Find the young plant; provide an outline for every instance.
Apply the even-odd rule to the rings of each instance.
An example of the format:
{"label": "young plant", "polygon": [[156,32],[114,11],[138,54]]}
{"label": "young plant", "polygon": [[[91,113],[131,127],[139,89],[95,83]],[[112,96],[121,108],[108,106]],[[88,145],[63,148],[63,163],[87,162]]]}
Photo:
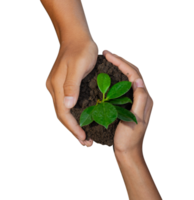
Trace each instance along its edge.
{"label": "young plant", "polygon": [[126,109],[117,105],[127,104],[128,103],[132,103],[131,99],[127,97],[121,97],[130,90],[132,84],[128,81],[123,81],[119,82],[114,85],[109,89],[109,88],[111,84],[111,80],[108,74],[102,73],[100,73],[97,77],[97,82],[99,89],[102,93],[103,95],[103,99],[101,100],[98,99],[96,105],[86,108],[82,113],[80,117],[80,127],[88,125],[94,121],[99,124],[103,126],[107,129],[109,125],[115,121],[118,118],[124,121],[134,121],[136,124],[137,122],[135,115]]}

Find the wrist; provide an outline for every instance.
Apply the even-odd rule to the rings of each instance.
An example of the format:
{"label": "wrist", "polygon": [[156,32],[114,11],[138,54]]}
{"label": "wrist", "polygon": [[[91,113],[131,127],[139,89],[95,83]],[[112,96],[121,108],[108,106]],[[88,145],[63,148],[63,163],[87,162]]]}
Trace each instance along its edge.
{"label": "wrist", "polygon": [[143,153],[141,148],[136,148],[138,149],[135,149],[127,151],[121,151],[115,150],[115,156],[119,165],[128,165],[133,166],[139,163],[145,162],[144,161]]}
{"label": "wrist", "polygon": [[56,31],[60,44],[67,41],[71,38],[73,38],[81,36],[86,36],[86,35],[91,37],[89,29],[83,9],[82,4],[80,0],[40,0],[47,11],[52,21]]}
{"label": "wrist", "polygon": [[61,48],[65,48],[70,45],[72,44],[81,45],[83,46],[84,44],[93,43],[94,43],[94,42],[90,34],[91,33],[87,33],[83,32],[85,33],[81,33],[78,35],[75,33],[74,35],[73,33],[68,35],[69,34],[67,34],[63,36],[61,36],[60,43]]}

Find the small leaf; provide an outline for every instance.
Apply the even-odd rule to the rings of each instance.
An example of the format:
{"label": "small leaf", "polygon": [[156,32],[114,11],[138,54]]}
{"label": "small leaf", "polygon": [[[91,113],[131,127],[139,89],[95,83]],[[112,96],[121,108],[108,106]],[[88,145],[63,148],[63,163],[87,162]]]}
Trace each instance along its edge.
{"label": "small leaf", "polygon": [[100,73],[97,77],[97,83],[100,90],[103,94],[105,94],[110,86],[111,82],[111,80],[108,74],[102,73]]}
{"label": "small leaf", "polygon": [[107,94],[106,100],[113,99],[117,98],[123,95],[127,92],[128,92],[131,87],[132,83],[128,81],[122,81],[117,83],[111,87]]}
{"label": "small leaf", "polygon": [[126,97],[119,97],[121,98],[114,99],[109,101],[109,103],[120,105],[123,104],[132,103],[132,100],[130,98]]}
{"label": "small leaf", "polygon": [[94,120],[94,121],[103,126],[107,129],[109,125],[110,124],[116,120],[118,113],[117,115],[117,111],[116,109],[112,104],[108,103],[101,103],[97,105],[94,109],[92,113],[92,117]]}
{"label": "small leaf", "polygon": [[134,121],[137,125],[137,120],[134,114],[129,111],[128,110],[124,108],[119,106],[115,106],[116,109],[118,113],[118,118],[124,121]]}
{"label": "small leaf", "polygon": [[92,112],[95,107],[96,106],[91,106],[87,108],[82,112],[82,113],[80,117],[80,124],[81,128],[83,126],[85,126],[91,123],[92,122],[93,122],[92,116]]}

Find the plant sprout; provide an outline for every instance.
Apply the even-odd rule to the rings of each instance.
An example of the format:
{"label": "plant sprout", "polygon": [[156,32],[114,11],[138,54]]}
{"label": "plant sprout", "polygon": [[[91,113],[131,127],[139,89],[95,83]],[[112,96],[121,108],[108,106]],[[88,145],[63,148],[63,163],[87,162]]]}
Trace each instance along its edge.
{"label": "plant sprout", "polygon": [[111,80],[108,74],[104,73],[100,73],[97,77],[97,83],[100,91],[102,92],[103,96],[102,100],[98,99],[96,105],[86,108],[82,113],[80,117],[80,127],[88,125],[94,121],[108,129],[108,126],[112,123],[118,118],[124,121],[134,121],[136,124],[137,122],[135,115],[126,109],[117,105],[132,103],[131,99],[127,97],[122,97],[122,94],[123,95],[129,91],[132,85],[132,83],[128,81],[123,81],[119,82],[114,85],[109,89],[109,88],[111,84]]}

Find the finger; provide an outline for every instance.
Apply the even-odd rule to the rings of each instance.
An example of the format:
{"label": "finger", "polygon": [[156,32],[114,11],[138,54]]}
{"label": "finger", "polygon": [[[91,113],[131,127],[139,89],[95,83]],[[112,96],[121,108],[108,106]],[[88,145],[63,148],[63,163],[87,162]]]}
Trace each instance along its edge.
{"label": "finger", "polygon": [[[78,124],[76,120],[72,115],[70,112],[70,109],[66,108],[64,104],[64,92],[63,88],[64,82],[67,72],[66,67],[63,66],[63,70],[62,71],[61,69],[59,74],[54,74],[51,79],[52,87],[53,85],[54,97],[54,102],[56,113],[58,118],[64,126],[71,131],[76,138],[81,141],[84,141],[86,136],[84,131]],[[81,144],[83,144],[82,142]]]}
{"label": "finger", "polygon": [[147,103],[145,110],[145,122],[148,123],[149,121],[153,106],[153,101],[151,97],[149,95]]}
{"label": "finger", "polygon": [[144,116],[146,106],[147,104],[148,98],[148,94],[146,90],[142,79],[138,79],[134,82],[133,87],[133,92],[134,90],[133,96],[134,100],[133,102],[132,109],[131,109],[134,114],[140,119],[144,121],[145,114]]}
{"label": "finger", "polygon": [[139,77],[140,76],[142,75],[142,80],[144,78],[142,74],[141,69],[141,68],[130,60],[126,58],[125,57],[118,54],[112,52],[108,49],[104,49],[102,53],[106,58],[106,54],[112,54],[116,57],[120,59],[128,65],[129,65],[139,73]]}
{"label": "finger", "polygon": [[128,77],[129,81],[133,83],[136,79],[141,78],[135,69],[131,66],[122,60],[119,55],[114,54],[110,53],[107,53],[105,56],[107,60],[113,64],[114,65],[118,67],[120,71]]}
{"label": "finger", "polygon": [[119,67],[118,68],[128,77],[128,78],[131,83],[132,81],[133,87],[133,95],[134,99],[133,103],[132,110],[137,116],[139,118],[142,120],[144,120],[145,107],[146,107],[148,96],[149,96],[145,85],[142,77],[138,69],[133,65],[127,61],[126,61],[122,58],[116,55],[111,53],[108,51],[104,51],[103,53],[108,61]]}
{"label": "finger", "polygon": [[[107,53],[108,54],[110,54],[117,58],[118,58],[134,69],[138,73],[139,77],[141,77],[144,81],[146,88],[146,89],[149,93],[150,95],[150,91],[145,78],[140,67],[131,61],[124,57],[118,54],[112,52],[111,54],[111,51],[108,49],[104,49],[102,53],[106,58]],[[125,74],[126,76],[128,75],[126,74]]]}
{"label": "finger", "polygon": [[[60,111],[56,110],[57,116],[58,118],[65,127],[76,137],[83,146],[87,146],[88,147],[92,146],[93,142],[93,140],[89,139],[91,140],[85,140],[86,136],[84,131],[79,125],[75,119],[69,111],[66,108],[64,109],[68,111],[66,112],[61,112],[61,108]],[[55,107],[58,109],[56,105]]]}
{"label": "finger", "polygon": [[93,144],[93,140],[91,139],[87,140],[85,140],[83,141],[79,140],[80,143],[84,146],[91,147]]}
{"label": "finger", "polygon": [[124,62],[121,58],[112,54],[108,54],[110,53],[106,54],[106,59],[114,65],[118,67],[121,72],[127,76],[129,81],[134,85],[135,80],[138,80],[136,79],[141,78],[135,69],[128,64]]}
{"label": "finger", "polygon": [[63,101],[64,96],[63,92],[63,88],[61,85],[61,92],[59,92],[55,90],[55,106],[58,119],[63,123],[66,128],[79,140],[82,145],[86,144],[84,142],[84,141],[86,137],[84,130],[80,127],[76,120],[73,116],[70,111],[70,109],[68,109],[64,106]]}
{"label": "finger", "polygon": [[54,110],[55,101],[55,97],[52,86],[49,79],[48,78],[47,76],[44,80],[44,85],[45,89],[49,96],[51,101],[52,109]]}
{"label": "finger", "polygon": [[[144,80],[145,88],[148,95],[149,103],[150,101],[153,102],[152,98],[153,100],[153,98],[150,91],[145,78],[142,72],[140,67],[131,61],[124,57],[119,55],[120,54],[110,53],[112,52],[107,49],[105,49],[103,50],[103,54],[105,57],[107,53],[115,55],[113,56],[120,59],[128,65],[132,67],[135,71],[136,69],[136,71],[141,78],[142,76],[142,80]],[[149,116],[148,118],[147,114],[150,115],[147,113],[150,113],[149,109],[150,110],[149,104],[146,104],[146,106],[144,114],[144,119],[146,122],[147,124],[149,120]],[[147,120],[146,119],[147,116]]]}

